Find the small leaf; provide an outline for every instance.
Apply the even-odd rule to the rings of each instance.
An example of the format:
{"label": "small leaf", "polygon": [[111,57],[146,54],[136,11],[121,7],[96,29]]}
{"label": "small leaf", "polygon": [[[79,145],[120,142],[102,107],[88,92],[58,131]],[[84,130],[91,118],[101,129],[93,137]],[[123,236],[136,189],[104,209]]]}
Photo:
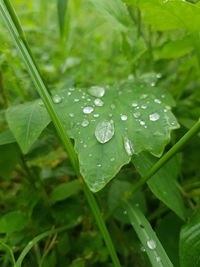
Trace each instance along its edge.
{"label": "small leaf", "polygon": [[[178,173],[177,167],[178,165],[177,157],[174,157],[155,174],[153,176],[147,183],[149,187],[156,197],[160,200],[178,215],[181,219],[185,219],[185,209],[183,199],[176,185],[176,180]],[[134,165],[138,171],[142,176],[154,165],[157,159],[151,155],[147,153],[143,152],[138,155],[133,157],[132,160]]]}
{"label": "small leaf", "polygon": [[[169,106],[174,104],[173,100],[165,90],[154,87],[155,82],[146,85],[146,81],[134,81],[126,82],[110,87],[104,88],[105,94],[100,98],[103,103],[101,106],[97,105],[95,96],[88,93],[86,89],[70,88],[59,93],[62,100],[59,104],[54,105],[64,126],[71,138],[75,139],[75,149],[78,154],[81,172],[86,182],[92,191],[96,192],[102,188],[113,178],[123,165],[129,162],[132,154],[137,154],[144,150],[148,151],[156,156],[160,156],[165,146],[170,140],[170,134],[171,130],[180,127],[171,111]],[[107,138],[100,138],[100,134],[99,125],[106,123],[110,127],[102,127],[101,133]]]}
{"label": "small leaf", "polygon": [[9,108],[6,113],[9,126],[16,139],[19,144],[21,149],[22,149],[23,153],[27,153],[36,140],[37,140],[41,133],[49,123],[50,119],[48,113],[47,113],[45,108],[40,99],[39,101],[30,102]]}
{"label": "small leaf", "polygon": [[0,233],[5,233],[9,234],[14,232],[18,232],[22,230],[26,227],[28,220],[27,218],[22,212],[18,211],[14,211],[6,214],[0,218]]}
{"label": "small leaf", "polygon": [[50,201],[53,203],[60,201],[72,196],[73,195],[78,193],[81,189],[81,184],[76,180],[61,184],[55,187],[50,196]]}
{"label": "small leaf", "polygon": [[180,263],[181,267],[188,267],[192,266],[196,267],[200,266],[200,210],[198,210],[198,211],[192,218],[189,223],[184,226],[183,227],[181,231],[180,238]]}
{"label": "small leaf", "polygon": [[167,255],[155,233],[151,227],[150,223],[148,221],[140,210],[136,207],[126,202],[125,207],[126,211],[131,223],[139,238],[146,252],[153,267],[173,267],[173,265]]}

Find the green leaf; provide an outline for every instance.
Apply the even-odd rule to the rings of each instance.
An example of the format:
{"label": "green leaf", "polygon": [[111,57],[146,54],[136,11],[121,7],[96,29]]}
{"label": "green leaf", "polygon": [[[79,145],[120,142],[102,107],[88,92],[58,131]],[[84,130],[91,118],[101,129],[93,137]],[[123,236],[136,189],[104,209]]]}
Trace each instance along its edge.
{"label": "green leaf", "polygon": [[27,217],[20,211],[13,211],[6,214],[0,218],[0,233],[5,233],[9,234],[14,232],[18,232],[22,230],[26,227],[27,223]]}
{"label": "green leaf", "polygon": [[20,151],[17,145],[15,144],[6,144],[8,145],[4,145],[0,146],[0,177],[2,177],[5,179],[6,179],[10,178],[11,174],[15,167],[18,162],[19,162],[20,158]]}
{"label": "green leaf", "polygon": [[141,211],[135,206],[131,205],[127,203],[126,202],[125,207],[131,223],[139,238],[146,252],[153,267],[173,267],[173,265],[167,255],[155,233],[152,228],[150,224]]}
{"label": "green leaf", "polygon": [[8,123],[11,130],[20,146],[21,150],[22,148],[23,153],[27,153],[36,140],[37,140],[41,133],[49,123],[50,121],[49,115],[48,115],[44,106],[41,100],[37,100],[37,101],[25,103],[26,104],[21,104],[17,106],[11,107],[8,109],[6,114]]}
{"label": "green leaf", "polygon": [[188,36],[187,36],[180,40],[171,41],[165,44],[161,49],[157,51],[157,54],[159,58],[178,58],[183,56],[190,52],[193,48],[193,45],[190,37]]}
{"label": "green leaf", "polygon": [[81,185],[78,180],[74,180],[66,183],[61,184],[55,187],[50,196],[50,201],[53,203],[63,200],[73,195],[78,193],[81,189]]}
{"label": "green leaf", "polygon": [[131,19],[129,15],[126,7],[121,0],[108,0],[110,1],[104,0],[100,0],[102,1],[96,0],[90,0],[93,4],[99,13],[101,13],[103,17],[109,21],[115,28],[121,31],[127,31],[130,26],[132,23]]}
{"label": "green leaf", "polygon": [[200,7],[194,4],[192,4],[186,1],[174,1],[152,0],[140,0],[136,1],[134,0],[133,3],[138,5],[144,13],[144,21],[152,26],[152,29],[162,31],[180,29],[184,29],[190,31],[190,32],[199,31],[200,25]]}
{"label": "green leaf", "polygon": [[[179,164],[176,155],[154,175],[147,183],[150,189],[156,197],[177,214],[180,218],[185,219],[185,209],[183,199],[176,185],[176,179],[179,172],[178,168]],[[144,152],[132,158],[133,163],[136,168],[141,175],[142,176],[154,165],[157,159],[151,155]]]}
{"label": "green leaf", "polygon": [[[145,150],[157,156],[161,155],[165,146],[170,140],[170,131],[179,127],[179,126],[174,116],[171,112],[168,105],[173,104],[172,100],[165,90],[154,87],[140,81],[130,81],[121,84],[106,88],[105,96],[99,98],[91,95],[91,91],[102,87],[93,87],[89,89],[90,94],[84,89],[78,89],[70,88],[59,93],[60,103],[54,105],[64,126],[69,135],[75,140],[75,149],[78,154],[81,173],[91,190],[95,192],[103,188],[118,172],[122,166],[130,162],[132,154],[137,154],[142,151]],[[92,112],[87,114],[83,112]]]}
{"label": "green leaf", "polygon": [[65,26],[66,15],[68,0],[57,0],[57,4],[58,16],[60,31],[61,35],[63,35],[64,34]]}
{"label": "green leaf", "polygon": [[3,145],[12,143],[16,142],[16,140],[13,135],[11,131],[8,129],[0,133],[0,145]]}
{"label": "green leaf", "polygon": [[182,228],[180,236],[180,266],[183,267],[188,267],[192,266],[196,267],[200,266],[200,210],[198,210],[198,211],[192,218],[189,223],[188,223]]}

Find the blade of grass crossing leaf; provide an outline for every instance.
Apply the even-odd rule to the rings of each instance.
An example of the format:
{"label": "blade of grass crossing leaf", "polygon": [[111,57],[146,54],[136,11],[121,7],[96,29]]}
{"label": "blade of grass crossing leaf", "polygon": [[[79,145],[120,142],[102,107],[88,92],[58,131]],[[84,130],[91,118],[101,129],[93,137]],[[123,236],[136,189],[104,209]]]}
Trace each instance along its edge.
{"label": "blade of grass crossing leaf", "polygon": [[60,31],[60,35],[63,36],[65,29],[65,21],[66,17],[67,9],[68,0],[57,0],[57,6],[58,18]]}
{"label": "blade of grass crossing leaf", "polygon": [[153,267],[173,267],[173,265],[167,255],[160,242],[152,228],[150,224],[141,211],[137,207],[132,205],[127,202],[125,204],[125,208],[129,217],[131,223],[138,236],[146,252]]}
{"label": "blade of grass crossing leaf", "polygon": [[[25,63],[35,85],[45,105],[50,116],[68,154],[75,171],[78,177],[80,177],[78,160],[72,144],[64,128],[54,107],[52,99],[45,84],[37,66],[31,52],[27,42],[24,37],[25,35],[23,31],[19,21],[9,0],[0,0],[0,14],[19,52],[22,58]],[[84,191],[89,202],[90,207],[99,227],[110,255],[113,262],[114,266],[119,267],[121,266],[116,252],[109,233],[106,227],[105,223],[102,219],[101,213],[95,198],[86,185]]]}

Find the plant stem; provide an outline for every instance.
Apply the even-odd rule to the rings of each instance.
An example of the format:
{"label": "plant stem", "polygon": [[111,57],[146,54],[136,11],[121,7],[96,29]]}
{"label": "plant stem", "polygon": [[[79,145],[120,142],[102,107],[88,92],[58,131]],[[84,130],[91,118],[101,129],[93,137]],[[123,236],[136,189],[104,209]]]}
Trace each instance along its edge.
{"label": "plant stem", "polygon": [[[73,146],[64,128],[54,107],[52,99],[47,87],[42,77],[35,61],[30,50],[29,46],[22,28],[20,24],[19,20],[9,0],[0,0],[0,14],[19,52],[30,74],[38,92],[42,99],[58,133],[67,152],[70,159],[72,165],[75,171],[78,179],[80,176],[78,159]],[[92,193],[84,183],[84,192],[88,201],[94,216],[99,227],[113,262],[114,266],[121,267],[109,233],[106,227],[104,220],[102,219],[100,210]]]}
{"label": "plant stem", "polygon": [[157,171],[171,159],[192,137],[199,132],[200,128],[200,117],[199,119],[194,125],[178,142],[162,157],[150,168],[147,172],[138,182],[134,184],[132,188],[125,194],[124,199],[127,199],[142,186],[154,175]]}

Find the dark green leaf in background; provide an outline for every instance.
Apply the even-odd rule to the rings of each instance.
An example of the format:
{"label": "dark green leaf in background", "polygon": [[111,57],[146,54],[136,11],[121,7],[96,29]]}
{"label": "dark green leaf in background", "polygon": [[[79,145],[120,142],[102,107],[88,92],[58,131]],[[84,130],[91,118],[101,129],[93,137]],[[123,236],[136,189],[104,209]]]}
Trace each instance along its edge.
{"label": "dark green leaf in background", "polygon": [[[147,183],[150,189],[159,200],[160,200],[177,214],[180,218],[185,219],[185,209],[183,199],[176,185],[176,180],[179,173],[179,167],[178,169],[179,162],[177,157],[175,156],[154,175]],[[132,161],[134,165],[140,174],[143,176],[154,164],[157,161],[156,158],[149,154],[145,152],[133,157]]]}

